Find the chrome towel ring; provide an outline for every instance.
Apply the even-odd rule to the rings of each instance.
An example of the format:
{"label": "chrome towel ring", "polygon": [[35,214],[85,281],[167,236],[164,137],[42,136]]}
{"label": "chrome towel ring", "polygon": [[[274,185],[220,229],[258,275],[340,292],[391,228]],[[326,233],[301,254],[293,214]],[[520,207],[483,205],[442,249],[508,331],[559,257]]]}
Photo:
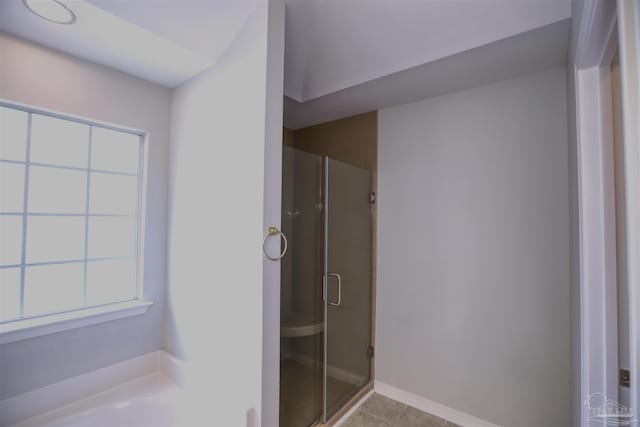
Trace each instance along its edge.
{"label": "chrome towel ring", "polygon": [[[263,251],[265,255],[269,260],[276,261],[282,259],[286,253],[287,249],[287,245],[288,245],[286,236],[276,227],[269,227],[267,233],[264,237],[263,242]],[[284,243],[284,247],[281,253],[277,256],[273,257],[268,254],[265,247],[265,244],[269,236],[279,235]]]}

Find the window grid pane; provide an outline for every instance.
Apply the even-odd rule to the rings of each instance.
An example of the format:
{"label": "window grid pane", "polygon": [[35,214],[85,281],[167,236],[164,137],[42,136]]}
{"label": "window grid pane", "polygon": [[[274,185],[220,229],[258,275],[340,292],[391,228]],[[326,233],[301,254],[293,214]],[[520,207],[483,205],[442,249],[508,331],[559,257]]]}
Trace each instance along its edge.
{"label": "window grid pane", "polygon": [[[71,166],[31,161],[15,160],[0,158],[0,164],[26,165],[28,163],[33,166],[36,166],[46,168],[51,168],[65,170],[73,170],[86,172],[90,170],[86,167]],[[93,168],[92,167],[91,172],[103,174],[116,175],[138,177],[138,173],[125,172],[121,171],[107,169]]]}
{"label": "window grid pane", "polygon": [[[141,136],[126,131],[111,129],[105,133],[102,126],[84,121],[79,122],[87,127],[86,151],[81,150],[87,161],[85,166],[52,164],[32,162],[31,155],[33,116],[43,117],[42,112],[26,110],[27,122],[26,154],[24,161],[0,158],[0,165],[24,165],[24,184],[19,190],[24,192],[22,211],[0,212],[0,219],[6,217],[21,218],[21,221],[8,221],[14,225],[21,222],[21,230],[12,230],[13,234],[21,234],[20,254],[19,264],[0,265],[0,273],[7,271],[19,271],[19,307],[14,307],[13,316],[0,316],[0,323],[35,317],[135,299],[138,294],[141,196],[142,190],[143,141]],[[36,166],[40,169],[53,168],[64,170],[84,171],[86,182],[84,186],[85,195],[83,212],[70,211],[66,212],[31,211],[29,200],[31,166]],[[29,222],[45,218],[58,219],[79,217],[84,219],[83,227],[82,258],[62,259],[53,253],[44,261],[28,258],[29,238]],[[130,183],[136,187],[127,189],[127,193],[136,195],[135,212],[91,212],[91,184],[94,174],[107,176],[136,177]],[[111,253],[107,256],[90,256],[91,233],[90,218],[110,218],[134,221],[129,229],[135,235],[126,237],[135,243],[134,253]],[[137,150],[128,150],[136,153],[135,159],[129,159],[129,164],[137,163],[137,170],[122,171],[91,168],[97,153],[92,153],[95,130],[99,130],[100,135],[112,135],[122,151],[122,141],[138,142]],[[121,268],[115,276],[115,280],[103,277],[92,285],[92,298],[88,300],[88,281],[90,277],[89,264],[108,262],[108,260],[120,260],[131,263],[132,268]],[[80,275],[59,275],[58,283],[54,280],[50,281],[48,275],[41,275],[37,283],[26,279],[29,271],[47,271],[40,268],[61,266],[52,271],[61,271],[62,266],[81,264]],[[74,126],[76,120],[51,115],[47,120],[65,122],[58,125],[52,122],[54,129]],[[47,298],[58,298],[49,310],[45,308]],[[108,140],[101,139],[101,153],[105,153],[108,148]],[[107,246],[123,247],[120,242],[106,241]],[[82,276],[81,282],[69,283],[68,278]],[[34,221],[31,232],[39,232]],[[47,230],[40,221],[40,233]],[[58,233],[56,237],[62,241],[64,233]],[[56,134],[47,136],[55,143]],[[12,109],[3,103],[0,108]],[[108,289],[99,289],[94,286],[109,287]],[[54,193],[58,190],[54,186],[50,189]],[[103,233],[103,239],[112,237]],[[68,292],[81,289],[73,295]],[[109,162],[100,162],[107,167]],[[77,157],[78,153],[68,153]],[[103,270],[111,275],[111,270]],[[36,285],[40,291],[34,290]],[[54,236],[56,230],[52,228]]]}
{"label": "window grid pane", "polygon": [[89,126],[72,121],[60,119],[39,114],[32,114],[30,142],[30,158],[35,161],[45,163],[67,166],[86,167],[87,163],[87,158]]}
{"label": "window grid pane", "polygon": [[86,178],[85,212],[84,231],[84,251],[83,274],[82,301],[83,306],[87,306],[87,259],[88,255],[89,221],[88,217],[90,202],[91,168],[93,132],[93,125],[89,129],[88,155],[87,164],[88,171]]}
{"label": "window grid pane", "polygon": [[25,285],[25,278],[26,246],[26,242],[28,219],[25,213],[28,212],[28,196],[29,180],[31,145],[31,137],[32,121],[33,115],[29,112],[27,119],[27,127],[26,156],[23,203],[23,208],[22,212],[23,216],[22,229],[21,266],[20,267],[20,292],[19,299],[20,303],[19,308],[20,319],[24,317]]}
{"label": "window grid pane", "polygon": [[0,107],[0,158],[4,159],[21,161],[25,160],[28,123],[28,114],[23,111]]}

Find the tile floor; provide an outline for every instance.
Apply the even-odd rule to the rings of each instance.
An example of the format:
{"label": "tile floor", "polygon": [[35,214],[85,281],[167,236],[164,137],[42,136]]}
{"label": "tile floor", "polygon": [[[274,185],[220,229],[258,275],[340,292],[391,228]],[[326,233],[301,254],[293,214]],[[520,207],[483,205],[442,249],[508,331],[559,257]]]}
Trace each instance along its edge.
{"label": "tile floor", "polygon": [[374,393],[343,423],[341,427],[460,427],[460,426],[419,410],[378,394]]}

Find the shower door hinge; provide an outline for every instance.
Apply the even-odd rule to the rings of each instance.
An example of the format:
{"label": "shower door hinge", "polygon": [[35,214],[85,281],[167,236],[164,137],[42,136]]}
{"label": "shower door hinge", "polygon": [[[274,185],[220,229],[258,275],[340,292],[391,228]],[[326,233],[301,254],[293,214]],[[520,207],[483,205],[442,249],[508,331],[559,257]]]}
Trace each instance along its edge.
{"label": "shower door hinge", "polygon": [[619,372],[619,380],[620,386],[628,388],[630,387],[630,371],[626,369],[620,369]]}
{"label": "shower door hinge", "polygon": [[369,195],[369,202],[370,204],[374,204],[376,200],[376,196],[375,192],[370,192]]}
{"label": "shower door hinge", "polygon": [[373,346],[369,346],[367,349],[367,357],[369,358],[373,358],[374,356],[374,348]]}

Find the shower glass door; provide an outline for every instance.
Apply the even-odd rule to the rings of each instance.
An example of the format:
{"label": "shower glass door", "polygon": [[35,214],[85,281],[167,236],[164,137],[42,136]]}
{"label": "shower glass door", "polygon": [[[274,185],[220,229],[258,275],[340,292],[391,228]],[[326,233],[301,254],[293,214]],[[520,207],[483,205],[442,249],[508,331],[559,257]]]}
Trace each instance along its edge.
{"label": "shower glass door", "polygon": [[323,298],[324,302],[323,391],[323,422],[328,420],[370,380],[372,315],[372,205],[370,200],[373,184],[373,172],[328,158],[324,158],[324,227],[325,239]]}
{"label": "shower glass door", "polygon": [[308,427],[322,417],[323,381],[322,354],[324,329],[323,324],[324,309],[322,301],[322,284],[324,245],[322,206],[323,164],[321,156],[316,155],[285,146],[283,150],[282,231],[289,239],[289,249],[281,261],[281,310],[280,427]]}

